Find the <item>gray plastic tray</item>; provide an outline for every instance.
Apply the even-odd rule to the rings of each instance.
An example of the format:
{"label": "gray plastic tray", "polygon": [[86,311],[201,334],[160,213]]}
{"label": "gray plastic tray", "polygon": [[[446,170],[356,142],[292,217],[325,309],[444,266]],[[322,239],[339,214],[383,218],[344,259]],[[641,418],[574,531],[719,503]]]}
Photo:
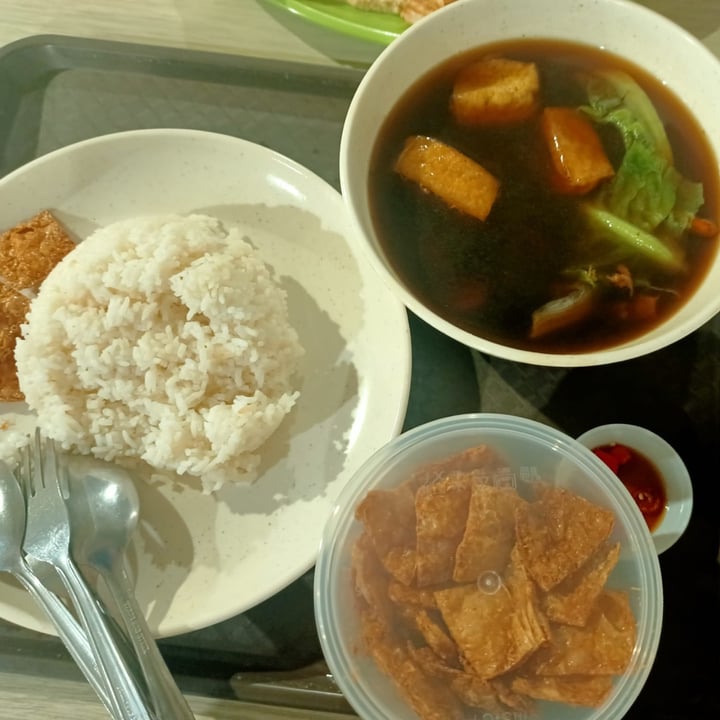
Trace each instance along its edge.
{"label": "gray plastic tray", "polygon": [[[342,123],[361,74],[358,70],[291,64],[242,57],[50,36],[33,37],[0,49],[0,176],[42,154],[90,137],[124,130],[159,127],[192,128],[234,135],[271,148],[299,162],[338,187],[338,153]],[[322,658],[314,622],[311,571],[271,599],[242,615],[207,629],[163,640],[159,643],[173,673],[182,676],[183,687],[220,695],[232,692],[227,680],[236,672],[296,670]],[[434,418],[478,409],[478,393],[471,352],[412,317],[413,373],[406,428]],[[60,641],[0,622],[0,668],[42,674],[77,675]],[[309,704],[296,691],[289,704]]]}
{"label": "gray plastic tray", "polygon": [[[679,450],[694,480],[695,509],[686,535],[660,558],[665,590],[664,628],[659,653],[648,682],[627,717],[674,719],[720,717],[720,694],[716,689],[720,662],[720,569],[717,562],[720,521],[717,460],[720,435],[720,318],[715,319],[689,337],[647,357],[606,367],[566,370],[528,366],[474,354],[411,316],[413,371],[410,403],[405,425],[411,427],[434,418],[467,411],[506,412],[542,420],[575,436],[598,424],[621,421],[643,425],[661,434]],[[359,70],[309,66],[206,53],[47,36],[32,38],[0,49],[0,175],[48,151],[91,136],[135,128],[188,127],[236,135],[274,149],[296,160],[338,187],[337,159],[342,123],[353,92],[362,75]],[[231,695],[231,676],[270,670],[271,675],[257,675],[254,698],[281,685],[277,672],[301,669],[321,658],[312,612],[312,573],[307,574],[282,592],[243,615],[204,630],[161,641],[162,650],[184,689]],[[0,669],[67,675],[75,672],[59,641],[0,623]],[[315,682],[323,670],[314,665],[307,681],[305,672],[287,681],[285,693],[269,692],[277,701],[308,707],[327,707],[327,686]],[[232,686],[248,688],[236,678]]]}

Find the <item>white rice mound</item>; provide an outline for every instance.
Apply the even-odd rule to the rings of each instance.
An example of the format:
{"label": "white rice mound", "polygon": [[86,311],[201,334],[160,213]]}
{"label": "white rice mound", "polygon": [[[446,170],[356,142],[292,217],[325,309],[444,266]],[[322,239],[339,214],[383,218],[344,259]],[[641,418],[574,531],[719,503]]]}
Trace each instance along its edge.
{"label": "white rice mound", "polygon": [[20,385],[42,431],[65,448],[105,460],[141,459],[159,471],[201,477],[205,491],[212,491],[229,481],[251,481],[259,460],[258,449],[277,428],[297,400],[292,380],[303,352],[287,316],[287,298],[253,248],[235,228],[226,232],[218,220],[204,215],[178,216],[164,215],[122,221],[97,230],[59,263],[43,284],[32,305],[15,351]]}

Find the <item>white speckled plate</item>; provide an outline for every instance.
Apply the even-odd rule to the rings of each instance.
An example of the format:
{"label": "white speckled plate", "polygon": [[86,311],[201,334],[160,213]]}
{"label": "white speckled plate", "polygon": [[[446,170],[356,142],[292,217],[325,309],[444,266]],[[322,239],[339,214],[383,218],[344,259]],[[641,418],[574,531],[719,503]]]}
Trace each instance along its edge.
{"label": "white speckled plate", "polygon": [[[203,495],[197,487],[177,484],[156,486],[140,482],[141,524],[129,554],[139,602],[158,638],[198,629],[243,612],[286,586],[314,565],[322,528],[338,493],[354,469],[373,452],[400,431],[407,404],[410,376],[410,339],[406,313],[356,251],[342,199],[334,189],[305,168],[265,148],[228,136],[196,131],[163,129],[126,132],[94,138],[43,156],[0,180],[0,228],[7,228],[48,207],[79,240],[97,227],[126,217],[166,212],[210,214],[243,229],[288,293],[291,320],[307,353],[301,370],[300,400],[278,431],[264,447],[260,479],[255,485],[226,487],[213,496]],[[5,574],[0,577],[0,617],[20,625],[49,632],[49,626],[26,594]],[[0,404],[0,413],[27,412],[22,404]],[[0,430],[7,443],[13,428]]]}

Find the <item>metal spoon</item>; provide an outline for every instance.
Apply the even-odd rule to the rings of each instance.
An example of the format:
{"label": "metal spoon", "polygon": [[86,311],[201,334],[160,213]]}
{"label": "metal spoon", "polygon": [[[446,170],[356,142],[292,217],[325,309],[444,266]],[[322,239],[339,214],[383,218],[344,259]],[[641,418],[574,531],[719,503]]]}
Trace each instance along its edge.
{"label": "metal spoon", "polygon": [[77,563],[94,568],[105,581],[137,655],[158,718],[170,720],[192,720],[194,715],[175,682],[152,636],[136,599],[133,588],[125,567],[124,554],[137,524],[139,515],[139,501],[133,481],[125,470],[115,465],[95,461],[76,459],[68,464],[72,490],[67,501],[72,527],[72,552]]}
{"label": "metal spoon", "polygon": [[42,584],[25,561],[22,551],[26,520],[26,507],[22,490],[13,473],[4,462],[0,461],[0,571],[12,573],[28,591],[50,619],[63,643],[106,707],[110,709],[111,705],[103,682],[86,636],[78,623],[70,612],[56,595]]}

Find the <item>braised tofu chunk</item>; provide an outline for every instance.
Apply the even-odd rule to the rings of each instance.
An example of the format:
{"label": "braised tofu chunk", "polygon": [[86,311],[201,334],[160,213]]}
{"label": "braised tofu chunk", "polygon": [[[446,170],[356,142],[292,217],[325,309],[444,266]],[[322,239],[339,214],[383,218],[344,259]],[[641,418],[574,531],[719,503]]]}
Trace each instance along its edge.
{"label": "braised tofu chunk", "polygon": [[478,163],[454,148],[438,140],[423,136],[413,136],[408,139],[395,164],[395,170],[404,177],[418,184],[425,190],[439,197],[451,207],[482,220],[487,219],[499,191],[499,181]]}
{"label": "braised tofu chunk", "polygon": [[452,113],[457,121],[465,125],[490,125],[518,123],[528,119],[537,113],[539,105],[540,80],[536,64],[501,58],[488,57],[468,65],[459,72],[455,80],[450,103]]}
{"label": "braised tofu chunk", "polygon": [[584,194],[595,188],[600,182],[613,176],[614,169],[608,158],[598,134],[590,121],[580,112],[574,108],[560,107],[548,107],[543,110],[541,121],[541,128],[551,161],[552,185],[560,192],[571,194]]}

